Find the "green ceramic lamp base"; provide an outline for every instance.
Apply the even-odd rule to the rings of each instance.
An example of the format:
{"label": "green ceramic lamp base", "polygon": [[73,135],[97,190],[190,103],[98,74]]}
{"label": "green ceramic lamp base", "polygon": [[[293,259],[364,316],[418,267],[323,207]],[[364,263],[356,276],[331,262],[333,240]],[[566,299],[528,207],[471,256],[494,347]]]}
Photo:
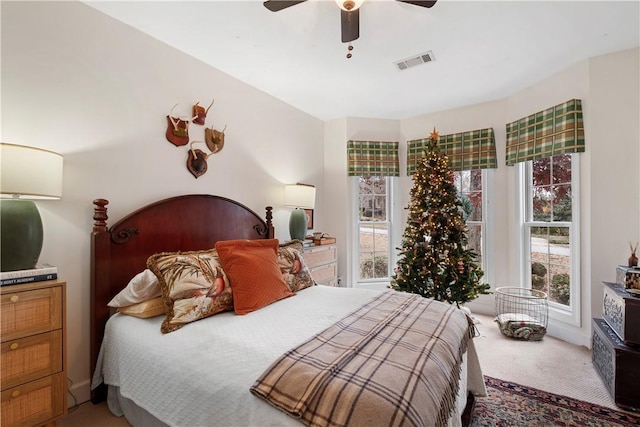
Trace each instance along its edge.
{"label": "green ceramic lamp base", "polygon": [[40,255],[43,241],[43,228],[40,215],[34,202],[25,200],[1,200],[0,205],[0,238],[1,242],[0,251],[0,271],[10,271],[34,268]]}
{"label": "green ceramic lamp base", "polygon": [[306,234],[307,226],[307,219],[306,214],[304,210],[299,208],[295,208],[291,213],[289,223],[289,228],[291,240],[292,239],[304,240]]}

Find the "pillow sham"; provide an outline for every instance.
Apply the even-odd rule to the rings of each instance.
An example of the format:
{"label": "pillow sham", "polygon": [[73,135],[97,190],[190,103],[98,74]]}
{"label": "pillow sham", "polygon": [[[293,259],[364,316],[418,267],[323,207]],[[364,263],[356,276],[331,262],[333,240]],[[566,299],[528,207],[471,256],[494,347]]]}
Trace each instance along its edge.
{"label": "pillow sham", "polygon": [[147,261],[147,266],[157,275],[162,291],[162,296],[166,309],[166,317],[162,324],[161,329],[162,333],[168,333],[176,330],[187,324],[221,312],[233,310],[233,299],[229,281],[222,267],[217,252],[213,249],[201,251],[160,253],[152,255]]}
{"label": "pillow sham", "polygon": [[132,278],[124,289],[119,292],[108,304],[109,307],[117,308],[124,307],[146,301],[161,296],[161,290],[159,282],[156,275],[151,270],[147,268]]}
{"label": "pillow sham", "polygon": [[299,240],[293,240],[288,242],[280,244],[278,248],[278,261],[280,269],[286,284],[292,292],[296,292],[314,285],[315,283],[311,276],[310,272],[303,259],[303,243]]}
{"label": "pillow sham", "polygon": [[135,304],[124,307],[119,308],[117,312],[127,315],[140,318],[147,318],[154,317],[165,314],[165,306],[162,297],[157,297],[152,299],[148,300]]}
{"label": "pillow sham", "polygon": [[266,239],[262,240],[241,240],[219,241],[215,246],[220,257],[223,268],[228,275],[232,288],[234,310],[236,314],[246,314],[264,307],[281,299],[295,295],[288,287],[283,278],[278,264],[277,253],[279,243],[277,239]]}

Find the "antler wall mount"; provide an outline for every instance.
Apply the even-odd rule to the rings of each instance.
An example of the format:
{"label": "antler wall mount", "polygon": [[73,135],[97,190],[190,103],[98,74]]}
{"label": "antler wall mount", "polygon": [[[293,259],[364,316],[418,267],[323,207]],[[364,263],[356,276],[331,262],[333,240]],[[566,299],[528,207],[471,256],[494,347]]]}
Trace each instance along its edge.
{"label": "antler wall mount", "polygon": [[[348,49],[347,58],[351,58],[353,47],[350,43],[359,38],[360,8],[366,0],[335,0],[341,11],[341,39],[343,43],[348,43]],[[267,0],[262,3],[267,9],[273,12],[277,12],[308,0]],[[396,0],[397,1],[421,7],[430,8],[434,6],[437,0],[426,1]]]}
{"label": "antler wall mount", "polygon": [[[207,171],[208,167],[207,163],[207,159],[213,154],[219,153],[224,146],[226,124],[222,131],[218,131],[213,127],[204,129],[204,141],[191,141],[188,152],[186,165],[188,170],[196,179]],[[167,116],[167,125],[166,136],[167,140],[177,147],[186,145],[190,142],[189,127],[190,123],[194,123],[198,125],[204,125],[208,112],[216,100],[212,100],[210,105],[206,109],[197,102],[192,107],[192,117],[184,117],[175,115],[174,111],[178,104],[174,105]],[[193,143],[204,143],[211,150],[208,154],[202,150],[193,148]]]}

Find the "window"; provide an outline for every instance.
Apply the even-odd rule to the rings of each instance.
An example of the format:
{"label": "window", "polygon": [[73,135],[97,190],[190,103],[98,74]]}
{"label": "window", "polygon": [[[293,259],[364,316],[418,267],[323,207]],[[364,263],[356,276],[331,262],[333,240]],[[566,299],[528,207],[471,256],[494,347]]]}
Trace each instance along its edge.
{"label": "window", "polygon": [[524,215],[524,251],[526,258],[524,275],[525,283],[529,283],[532,289],[541,290],[547,294],[549,306],[556,311],[556,316],[567,316],[577,323],[579,306],[578,231],[578,205],[577,173],[578,162],[577,155],[563,154],[551,157],[525,162]]}
{"label": "window", "polygon": [[467,170],[463,171],[454,172],[454,184],[457,190],[463,206],[464,216],[468,229],[468,247],[475,251],[478,257],[476,260],[485,272],[487,267],[483,264],[484,245],[483,241],[485,228],[484,217],[483,178],[483,170]]}
{"label": "window", "polygon": [[391,273],[390,264],[390,240],[391,224],[390,218],[391,178],[386,176],[362,176],[357,178],[357,222],[356,226],[358,251],[357,256],[357,274],[356,278],[358,283],[367,282],[389,282]]}

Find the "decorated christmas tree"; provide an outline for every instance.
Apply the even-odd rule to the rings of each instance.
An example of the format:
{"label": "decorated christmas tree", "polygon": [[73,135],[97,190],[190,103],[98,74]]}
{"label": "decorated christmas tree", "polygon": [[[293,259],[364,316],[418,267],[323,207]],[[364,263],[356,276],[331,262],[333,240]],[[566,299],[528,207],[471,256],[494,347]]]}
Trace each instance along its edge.
{"label": "decorated christmas tree", "polygon": [[398,265],[390,286],[392,289],[421,295],[426,297],[459,305],[488,293],[489,285],[480,282],[484,273],[476,262],[477,254],[467,246],[467,229],[463,214],[463,206],[453,182],[453,173],[449,167],[447,157],[437,148],[438,135],[434,128],[429,138],[424,158],[417,164],[408,210],[407,226],[404,232]]}

